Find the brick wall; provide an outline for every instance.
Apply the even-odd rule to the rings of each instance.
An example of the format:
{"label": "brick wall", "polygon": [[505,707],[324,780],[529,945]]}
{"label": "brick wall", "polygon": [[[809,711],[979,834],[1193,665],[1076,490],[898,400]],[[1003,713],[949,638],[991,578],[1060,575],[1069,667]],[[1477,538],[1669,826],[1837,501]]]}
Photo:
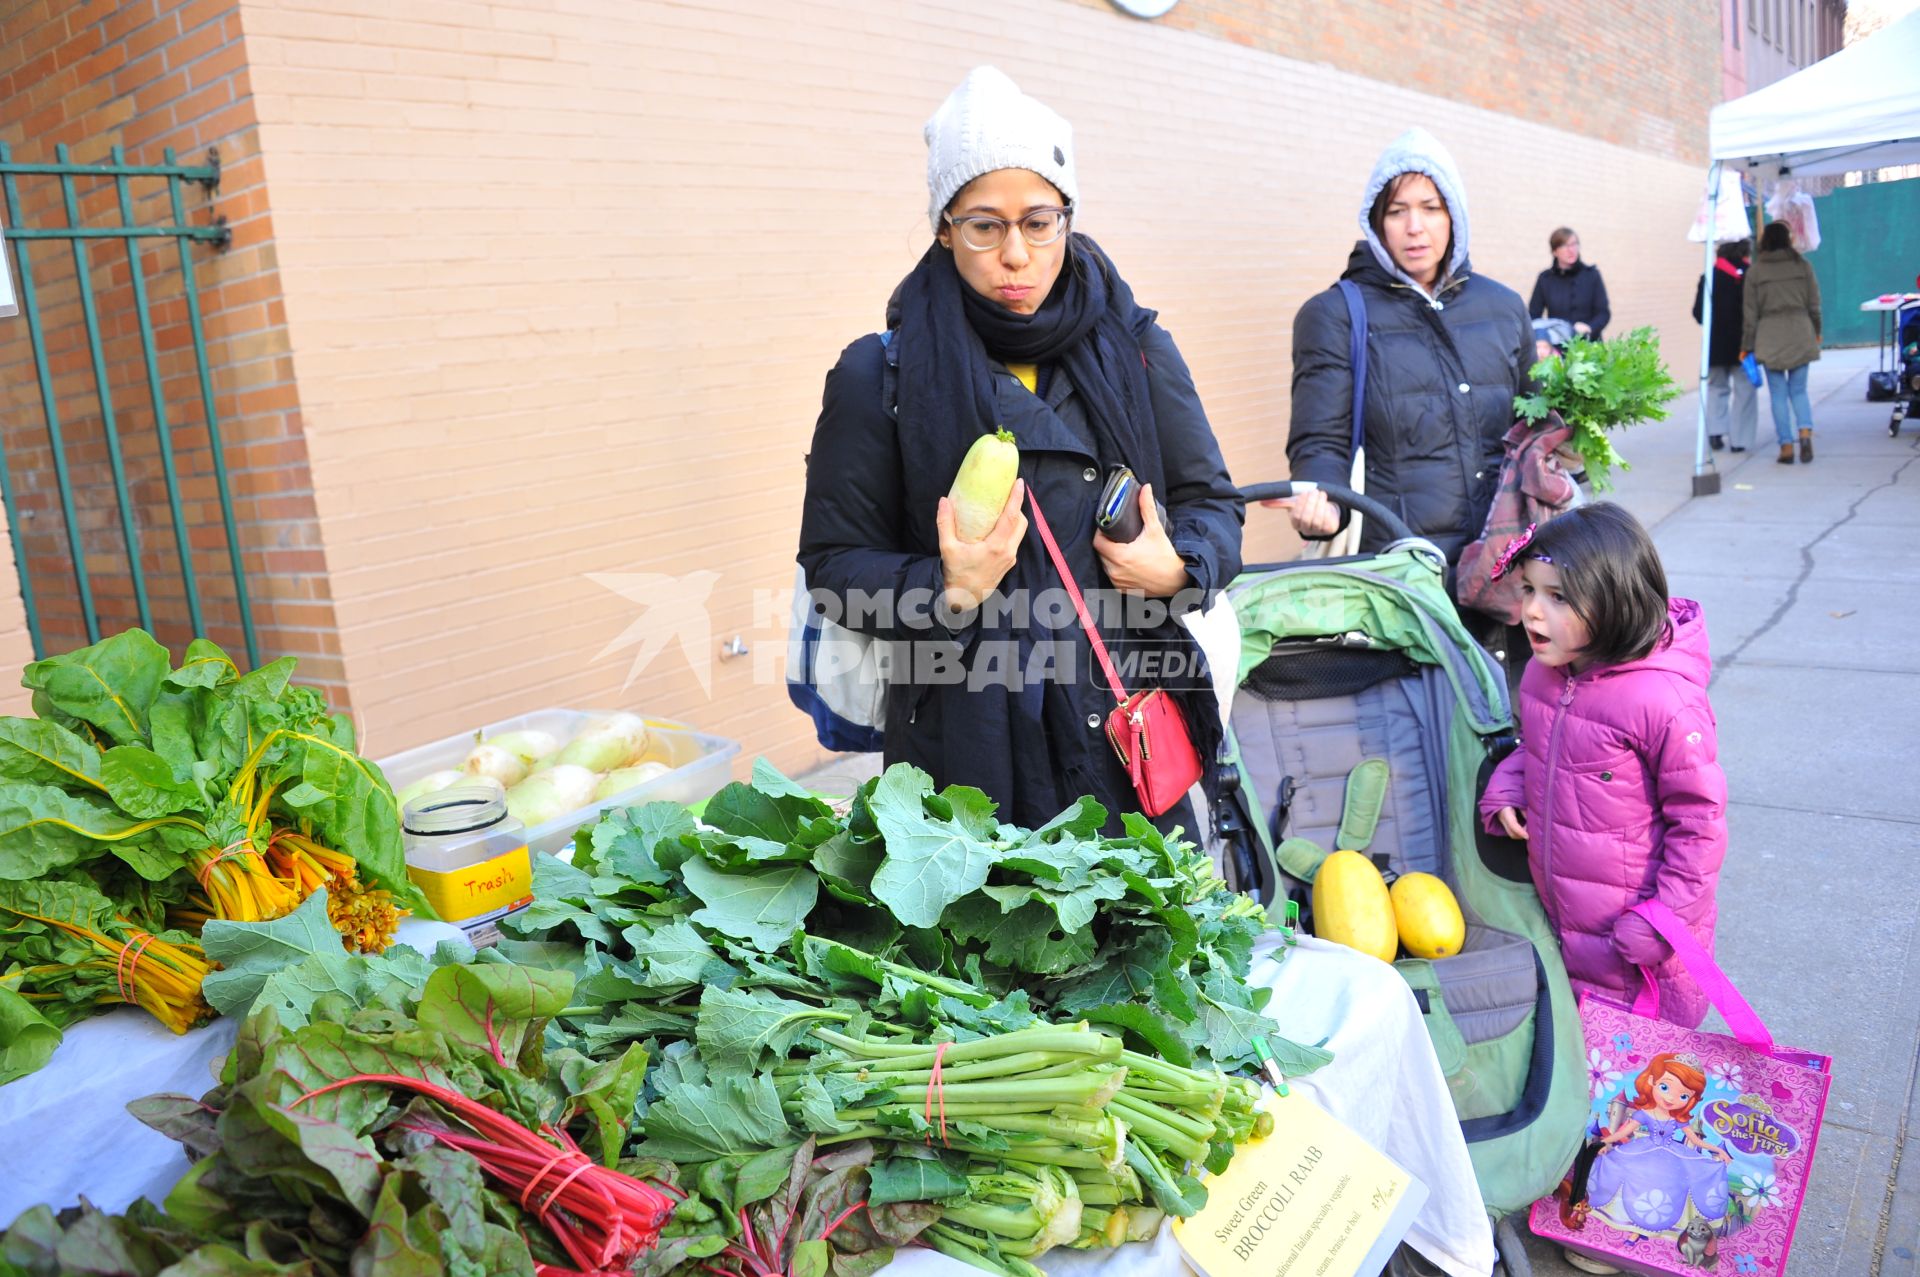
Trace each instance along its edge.
{"label": "brick wall", "polygon": [[[34,659],[32,644],[17,589],[9,592],[0,587],[0,670],[18,670]],[[26,714],[30,712],[30,695],[12,679],[0,683],[0,714]],[[14,580],[14,559],[10,537],[0,537],[0,578],[0,582],[10,586]],[[0,508],[0,532],[4,531],[8,512]]]}
{"label": "brick wall", "polygon": [[[241,0],[318,518],[324,533],[345,671],[376,755],[543,704],[622,705],[689,719],[797,768],[819,755],[778,681],[805,452],[825,371],[846,342],[879,326],[885,297],[927,244],[921,123],[971,64],[993,60],[1077,123],[1086,229],[1101,239],[1186,351],[1235,475],[1244,481],[1283,474],[1291,317],[1345,262],[1371,157],[1409,123],[1425,123],[1456,150],[1469,192],[1476,268],[1527,292],[1553,226],[1572,222],[1613,291],[1617,327],[1657,324],[1678,370],[1698,359],[1689,306],[1699,256],[1683,238],[1703,176],[1689,157],[1694,117],[1557,128],[1531,101],[1526,62],[1490,68],[1512,91],[1482,103],[1454,84],[1388,84],[1336,64],[1285,58],[1255,31],[1234,40],[1217,5],[1181,4],[1181,23],[1147,24],[1074,0],[846,2],[578,0],[563,11],[537,0]],[[614,650],[643,611],[595,575],[718,573],[692,663],[671,643],[628,684],[633,649]],[[1635,7],[1631,19],[1582,16],[1582,31],[1630,21],[1635,40],[1665,39],[1691,6]],[[1256,512],[1249,552],[1271,556],[1287,545],[1274,512]],[[1711,83],[1719,68],[1708,0],[1697,62],[1683,72]],[[1639,121],[1634,85],[1585,109]],[[748,660],[710,663],[719,639],[739,632],[755,646]]]}
{"label": "brick wall", "polygon": [[[158,164],[172,147],[183,163],[200,164],[215,146],[223,164],[219,190],[186,186],[186,218],[197,225],[223,216],[233,229],[231,247],[193,249],[215,396],[263,657],[298,655],[303,678],[322,684],[339,704],[346,701],[309,478],[238,6],[235,0],[9,0],[0,7],[0,135],[18,160],[49,161],[64,143],[77,163],[104,163],[119,144],[133,164]],[[103,633],[137,623],[129,563],[69,242],[39,242],[29,248],[80,531]],[[191,635],[124,241],[96,240],[87,248],[108,383],[156,632],[178,652]],[[244,653],[174,240],[143,240],[141,250],[183,510],[209,632],[238,656]],[[25,316],[0,320],[0,410],[25,552],[48,651],[66,650],[86,640]],[[47,227],[68,224],[57,177],[19,176],[23,225]],[[109,180],[81,179],[75,190],[84,225],[120,224],[117,190]],[[130,189],[138,222],[172,223],[164,186],[157,178],[135,178]],[[0,583],[0,641],[20,608],[12,569]],[[0,683],[10,684],[15,652],[0,646]]]}
{"label": "brick wall", "polygon": [[[1531,120],[1560,131],[1672,159],[1704,160],[1708,109],[1720,100],[1718,0],[1641,0],[1580,6],[1528,0],[1477,0],[1473,3],[1415,0],[1183,0],[1154,25],[1197,33],[1285,58],[1314,62],[1450,101]],[[1112,13],[1111,0],[1075,0],[1086,7]]]}

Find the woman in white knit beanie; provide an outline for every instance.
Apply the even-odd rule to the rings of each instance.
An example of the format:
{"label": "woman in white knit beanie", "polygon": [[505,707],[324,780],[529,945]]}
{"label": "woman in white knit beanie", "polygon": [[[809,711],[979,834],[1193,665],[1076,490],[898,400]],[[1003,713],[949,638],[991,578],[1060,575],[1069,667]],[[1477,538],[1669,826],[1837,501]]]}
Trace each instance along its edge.
{"label": "woman in white knit beanie", "polygon": [[[799,560],[820,603],[854,629],[910,645],[897,650],[884,727],[884,758],[919,765],[941,786],[959,782],[985,791],[1002,820],[1037,827],[1087,795],[1101,803],[1109,829],[1142,804],[1103,731],[1115,702],[1045,546],[1029,533],[1024,504],[1037,503],[1094,615],[1128,692],[1164,686],[1184,712],[1200,758],[1211,759],[1222,729],[1203,661],[1185,630],[1170,620],[1228,583],[1239,569],[1242,508],[1180,352],[1094,241],[1072,228],[1079,211],[1072,127],[993,67],[978,67],[963,80],[925,125],[931,246],[888,303],[885,332],[855,340],[829,375],[810,453]],[[1002,428],[1020,445],[1019,478],[996,525],[978,542],[960,538],[947,492],[970,445]],[[1101,495],[1122,466],[1140,481],[1128,498],[1141,523],[1137,536],[1117,542],[1095,528]],[[1194,829],[1192,810],[1184,800],[1157,820]]]}

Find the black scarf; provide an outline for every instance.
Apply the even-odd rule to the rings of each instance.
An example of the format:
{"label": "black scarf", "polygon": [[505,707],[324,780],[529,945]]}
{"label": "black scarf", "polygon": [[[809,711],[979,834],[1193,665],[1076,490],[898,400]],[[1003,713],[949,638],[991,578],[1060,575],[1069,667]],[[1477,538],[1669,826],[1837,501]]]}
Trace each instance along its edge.
{"label": "black scarf", "polygon": [[1072,234],[1066,262],[1045,303],[1032,316],[1015,313],[982,296],[963,281],[948,249],[935,242],[897,291],[889,307],[888,326],[900,330],[899,405],[901,418],[920,426],[945,425],[964,451],[978,434],[993,431],[993,360],[1058,366],[1088,405],[1101,465],[1128,464],[1141,481],[1163,493],[1163,467],[1143,359],[1133,325],[1152,321],[1153,313],[1142,309],[1103,251],[1089,237]]}
{"label": "black scarf", "polygon": [[[1044,304],[1032,315],[1017,314],[980,295],[961,278],[950,250],[935,241],[889,301],[887,320],[898,341],[898,416],[928,444],[926,459],[955,469],[977,436],[996,430],[993,361],[1050,365],[1064,373],[1087,406],[1101,468],[1124,464],[1165,503],[1164,468],[1142,347],[1135,333],[1154,320],[1154,312],[1138,306],[1131,289],[1097,243],[1077,232],[1068,241],[1067,259]],[[1186,680],[1172,692],[1184,712],[1205,770],[1209,804],[1217,811],[1213,763],[1222,741],[1217,705],[1205,680]],[[1150,632],[1127,635],[1181,651],[1204,669],[1204,657],[1186,630],[1170,621]],[[1092,536],[1092,529],[1054,529],[1063,540]],[[1051,584],[1056,576],[1043,550],[1044,578]]]}

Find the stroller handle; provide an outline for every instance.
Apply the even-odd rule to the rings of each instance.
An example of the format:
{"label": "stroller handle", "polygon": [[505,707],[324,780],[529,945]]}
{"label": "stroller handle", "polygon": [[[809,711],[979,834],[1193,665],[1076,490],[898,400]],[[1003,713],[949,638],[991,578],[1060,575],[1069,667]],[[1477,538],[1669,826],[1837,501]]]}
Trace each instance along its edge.
{"label": "stroller handle", "polygon": [[1338,485],[1305,481],[1273,481],[1248,485],[1240,489],[1240,495],[1247,503],[1287,498],[1300,493],[1317,490],[1323,492],[1337,505],[1375,521],[1391,541],[1415,539],[1416,535],[1393,510],[1367,496]]}

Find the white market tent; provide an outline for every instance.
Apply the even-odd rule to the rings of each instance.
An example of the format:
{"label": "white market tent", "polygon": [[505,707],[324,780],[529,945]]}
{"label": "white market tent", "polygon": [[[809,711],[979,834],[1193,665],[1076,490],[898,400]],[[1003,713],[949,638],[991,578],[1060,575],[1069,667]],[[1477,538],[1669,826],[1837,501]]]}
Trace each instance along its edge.
{"label": "white market tent", "polygon": [[1798,176],[1827,175],[1920,162],[1920,9],[1868,38],[1769,86],[1714,108],[1710,115],[1710,154],[1713,161],[1783,168]]}
{"label": "white market tent", "polygon": [[[1717,201],[1722,167],[1743,167],[1770,175],[1817,176],[1920,162],[1920,9],[1868,38],[1765,88],[1712,108],[1709,129],[1711,168],[1706,191]],[[1700,479],[1709,470],[1704,392],[1701,396],[1694,491],[1718,491],[1716,474],[1704,489]],[[1703,297],[1702,389],[1708,375],[1705,334],[1711,330],[1712,289]],[[1705,270],[1711,273],[1714,248],[1709,237]]]}

